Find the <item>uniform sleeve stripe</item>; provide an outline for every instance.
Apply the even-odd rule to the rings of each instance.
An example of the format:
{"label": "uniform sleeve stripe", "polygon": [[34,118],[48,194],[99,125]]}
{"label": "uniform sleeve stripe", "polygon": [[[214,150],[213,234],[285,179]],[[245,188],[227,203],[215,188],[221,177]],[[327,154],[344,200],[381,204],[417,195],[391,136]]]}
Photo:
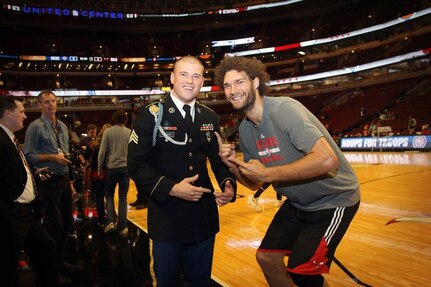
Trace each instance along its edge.
{"label": "uniform sleeve stripe", "polygon": [[153,193],[159,184],[160,182],[164,177],[165,176],[161,176],[159,180],[157,182],[153,188],[150,193],[150,195],[151,197]]}

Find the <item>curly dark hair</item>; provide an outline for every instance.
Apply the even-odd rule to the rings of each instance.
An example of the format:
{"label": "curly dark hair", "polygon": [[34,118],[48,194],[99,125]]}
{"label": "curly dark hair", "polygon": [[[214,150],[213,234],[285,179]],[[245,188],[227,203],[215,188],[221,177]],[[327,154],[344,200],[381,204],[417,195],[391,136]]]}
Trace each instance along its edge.
{"label": "curly dark hair", "polygon": [[266,70],[266,66],[259,60],[254,58],[236,57],[225,57],[220,63],[214,70],[215,80],[215,84],[222,88],[225,74],[229,71],[234,70],[239,72],[244,71],[252,81],[255,77],[259,78],[260,84],[258,89],[261,96],[269,94],[270,90],[269,85],[270,77]]}
{"label": "curly dark hair", "polygon": [[112,116],[112,119],[115,124],[126,124],[128,121],[128,117],[127,113],[123,110],[118,110],[114,112]]}

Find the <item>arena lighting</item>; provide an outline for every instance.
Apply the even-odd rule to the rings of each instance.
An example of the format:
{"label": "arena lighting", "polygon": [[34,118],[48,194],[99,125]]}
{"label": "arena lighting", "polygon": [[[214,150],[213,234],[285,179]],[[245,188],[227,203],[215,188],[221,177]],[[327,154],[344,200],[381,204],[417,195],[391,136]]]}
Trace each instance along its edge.
{"label": "arena lighting", "polygon": [[[159,88],[152,88],[154,89],[132,90],[53,90],[57,97],[81,97],[102,96],[134,96],[157,95],[162,95],[166,92]],[[6,91],[8,94],[19,97],[36,97],[41,91]]]}
{"label": "arena lighting", "polygon": [[[284,45],[275,47],[271,47],[231,53],[226,53],[225,56],[245,56],[277,52],[287,50],[320,44],[329,42],[333,42],[350,37],[372,32],[390,27],[399,24],[403,23],[407,20],[411,20],[431,13],[431,7],[423,10],[409,14],[394,20],[381,24],[366,28],[343,34],[322,39],[313,40]],[[95,57],[59,56],[29,55],[8,55],[0,54],[0,58],[17,59],[32,61],[79,61],[102,62],[102,57]],[[140,63],[148,61],[156,62],[157,61],[175,61],[182,57],[177,56],[175,57],[164,57],[148,58],[144,57],[104,58],[104,61]],[[210,55],[202,55],[198,57],[203,59],[212,57]],[[139,64],[138,68],[143,70],[143,65]]]}
{"label": "arena lighting", "polygon": [[225,56],[247,56],[254,55],[277,52],[298,48],[322,44],[330,42],[334,42],[340,40],[365,34],[377,31],[403,23],[407,21],[421,17],[427,15],[431,13],[431,8],[426,8],[426,9],[415,12],[384,23],[353,31],[342,34],[320,39],[311,40],[307,41],[289,44],[280,46],[257,49],[244,51],[240,51],[231,53],[226,53]]}
{"label": "arena lighting", "polygon": [[244,12],[261,9],[278,7],[282,6],[286,6],[297,2],[302,2],[302,0],[292,0],[288,1],[282,1],[274,3],[264,4],[262,4],[237,8],[231,9],[223,9],[214,11],[215,14],[233,14],[237,13]]}
{"label": "arena lighting", "polygon": [[385,59],[364,64],[337,70],[319,73],[315,74],[276,80],[270,81],[270,86],[294,83],[298,82],[302,82],[320,79],[338,76],[355,73],[376,68],[386,66],[392,64],[398,63],[417,58],[431,55],[431,48],[426,49],[397,56]]}
{"label": "arena lighting", "polygon": [[[69,62],[123,62],[128,63],[151,62],[175,61],[182,57],[178,56],[174,57],[154,57],[150,58],[142,57],[137,57],[133,58],[127,57],[120,58],[116,57],[108,57],[92,56],[86,57],[71,55],[59,55],[55,56],[41,55],[0,55],[0,59],[2,58],[17,59],[28,61],[40,61]],[[198,58],[205,59],[211,58],[211,55],[202,55]]]}
{"label": "arena lighting", "polygon": [[132,62],[136,63],[141,62],[146,62],[146,58],[144,57],[138,57],[134,58],[121,58],[120,61],[123,62]]}
{"label": "arena lighting", "polygon": [[[205,60],[211,59],[211,54],[201,54],[203,55],[199,55],[198,57],[203,60]],[[206,62],[206,64],[211,64],[211,62],[207,61]]]}
{"label": "arena lighting", "polygon": [[136,18],[163,18],[161,17],[172,18],[186,17],[197,16],[202,16],[208,13],[206,12],[196,12],[192,13],[179,13],[181,14],[175,13],[171,13],[153,14],[135,14],[136,16]]}
{"label": "arena lighting", "polygon": [[4,58],[7,59],[17,59],[20,57],[16,55],[8,55],[0,54],[0,59]]}
{"label": "arena lighting", "polygon": [[[418,51],[373,62],[343,69],[309,75],[276,80],[270,81],[269,86],[274,86],[286,84],[302,82],[332,77],[349,74],[385,66],[402,62],[409,60],[431,55],[431,48]],[[137,96],[146,95],[156,95],[165,94],[165,90],[158,88],[153,89],[137,90],[86,90],[82,91],[72,90],[55,90],[56,95],[65,97],[76,96],[110,96],[133,95]],[[40,91],[4,91],[9,94],[22,97],[36,97]],[[200,92],[211,92],[220,91],[220,87],[216,86],[205,86],[201,88]]]}
{"label": "arena lighting", "polygon": [[242,38],[238,39],[228,40],[212,41],[212,47],[233,46],[240,45],[244,45],[252,43],[256,42],[255,41],[255,37],[249,37],[247,38]]}

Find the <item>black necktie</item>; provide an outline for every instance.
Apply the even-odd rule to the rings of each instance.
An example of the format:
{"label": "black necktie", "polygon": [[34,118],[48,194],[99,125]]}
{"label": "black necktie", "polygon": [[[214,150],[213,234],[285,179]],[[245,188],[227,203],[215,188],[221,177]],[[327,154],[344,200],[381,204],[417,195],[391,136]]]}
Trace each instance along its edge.
{"label": "black necktie", "polygon": [[20,156],[24,165],[25,165],[29,172],[31,179],[33,183],[33,186],[36,197],[38,193],[37,192],[36,182],[35,181],[29,165],[21,148],[17,137],[14,136],[14,140],[16,147],[18,150]]}
{"label": "black necktie", "polygon": [[14,136],[14,141],[17,149],[22,160],[24,165],[30,170],[28,163],[21,148],[17,137]]}
{"label": "black necktie", "polygon": [[191,110],[191,106],[186,104],[186,105],[183,106],[183,110],[185,111],[185,119],[184,117],[186,124],[187,128],[189,133],[189,135],[191,131],[193,126],[193,123],[190,110]]}

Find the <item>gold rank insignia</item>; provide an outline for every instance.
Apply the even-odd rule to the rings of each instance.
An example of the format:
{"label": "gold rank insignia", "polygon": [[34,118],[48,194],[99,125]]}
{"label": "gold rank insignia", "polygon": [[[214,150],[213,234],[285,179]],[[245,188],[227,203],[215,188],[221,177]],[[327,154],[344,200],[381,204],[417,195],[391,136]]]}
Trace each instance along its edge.
{"label": "gold rank insignia", "polygon": [[149,108],[150,111],[152,115],[157,116],[159,112],[159,108],[155,105],[151,105]]}

